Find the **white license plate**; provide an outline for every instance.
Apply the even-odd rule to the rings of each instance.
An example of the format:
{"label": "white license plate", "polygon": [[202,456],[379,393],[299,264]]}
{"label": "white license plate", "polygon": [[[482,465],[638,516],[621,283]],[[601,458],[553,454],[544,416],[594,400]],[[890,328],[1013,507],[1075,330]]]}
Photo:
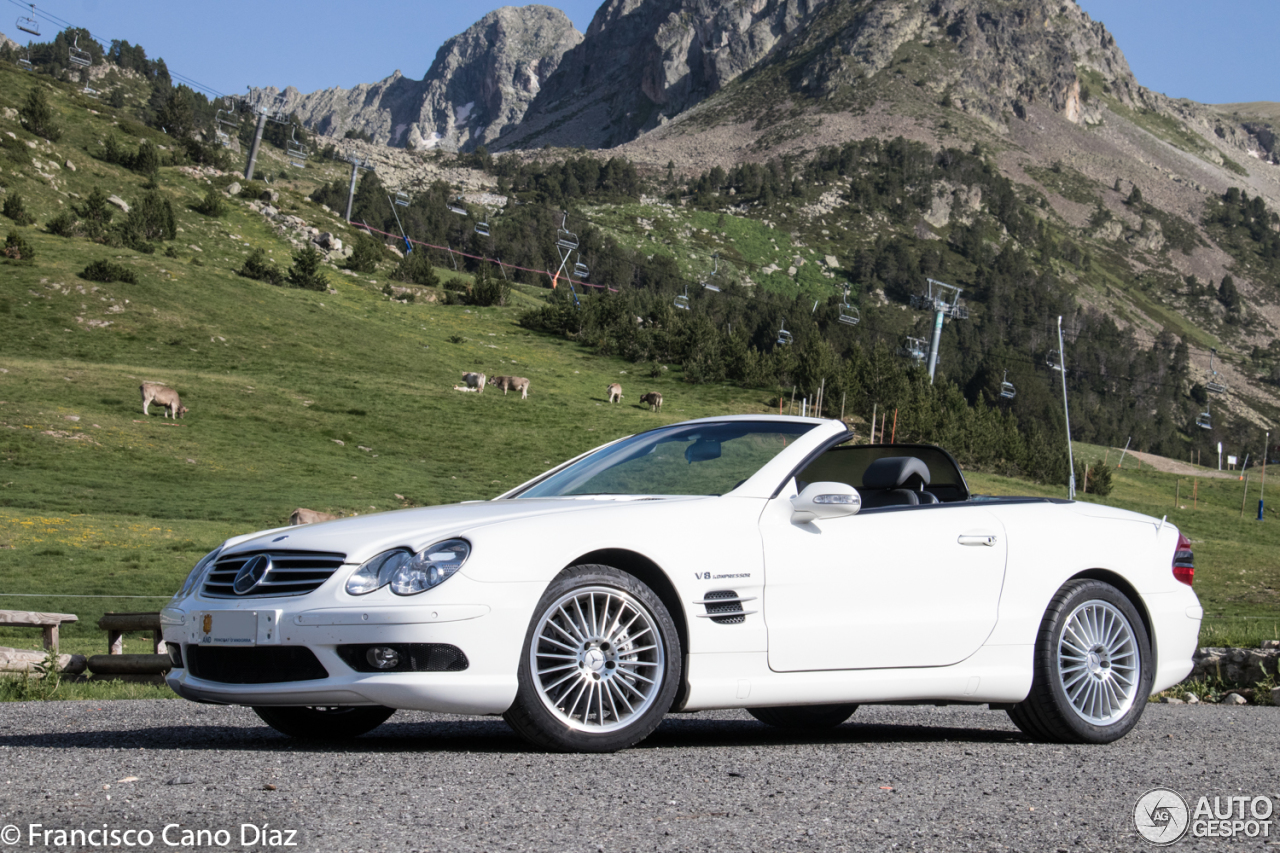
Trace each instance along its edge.
{"label": "white license plate", "polygon": [[249,646],[278,643],[277,627],[281,611],[274,610],[259,611],[206,611],[192,614],[190,642],[200,645],[217,646]]}

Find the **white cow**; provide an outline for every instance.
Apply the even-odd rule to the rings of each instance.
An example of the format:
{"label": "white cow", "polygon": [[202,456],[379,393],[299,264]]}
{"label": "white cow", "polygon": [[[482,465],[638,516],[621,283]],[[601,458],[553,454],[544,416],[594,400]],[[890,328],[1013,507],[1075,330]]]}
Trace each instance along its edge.
{"label": "white cow", "polygon": [[476,388],[478,393],[482,393],[486,385],[486,375],[482,373],[469,372],[462,375],[463,381],[469,387]]}
{"label": "white cow", "polygon": [[607,388],[608,403],[620,402],[623,397],[621,384],[617,383],[611,383]]}
{"label": "white cow", "polygon": [[148,408],[153,401],[166,409],[165,416],[175,418],[183,417],[189,410],[182,405],[178,394],[175,390],[159,383],[143,382],[140,386],[144,415],[149,415]]}

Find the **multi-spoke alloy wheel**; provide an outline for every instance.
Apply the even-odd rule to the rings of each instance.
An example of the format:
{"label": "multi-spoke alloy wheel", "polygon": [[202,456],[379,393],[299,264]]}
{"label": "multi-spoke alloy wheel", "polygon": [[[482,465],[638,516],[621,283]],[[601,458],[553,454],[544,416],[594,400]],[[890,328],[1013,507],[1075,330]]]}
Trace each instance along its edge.
{"label": "multi-spoke alloy wheel", "polygon": [[657,697],[665,666],[665,654],[655,618],[629,594],[608,587],[592,586],[566,594],[546,610],[538,626],[529,664],[534,668],[539,695],[550,712],[573,729],[591,732],[608,732],[620,728],[649,709]]}
{"label": "multi-spoke alloy wheel", "polygon": [[558,750],[611,751],[631,746],[653,731],[671,704],[679,681],[681,658],[679,638],[667,610],[655,593],[637,579],[611,567],[593,565],[570,568],[548,588],[535,613],[525,645],[516,700],[504,717],[516,730],[540,746]]}
{"label": "multi-spoke alloy wheel", "polygon": [[1138,683],[1141,661],[1132,629],[1126,617],[1114,606],[1104,601],[1094,600],[1078,605],[1067,618],[1058,646],[1060,684],[1075,712],[1088,723],[1099,726],[1108,725],[1123,717],[1134,704]]}
{"label": "multi-spoke alloy wheel", "polygon": [[1109,743],[1123,736],[1138,722],[1152,688],[1153,672],[1149,638],[1144,624],[1133,603],[1115,587],[1099,580],[1079,579],[1066,583],[1052,599],[1042,620],[1035,647],[1032,686],[1026,699],[1009,709],[1010,718],[1024,733],[1038,740],[1081,743]]}

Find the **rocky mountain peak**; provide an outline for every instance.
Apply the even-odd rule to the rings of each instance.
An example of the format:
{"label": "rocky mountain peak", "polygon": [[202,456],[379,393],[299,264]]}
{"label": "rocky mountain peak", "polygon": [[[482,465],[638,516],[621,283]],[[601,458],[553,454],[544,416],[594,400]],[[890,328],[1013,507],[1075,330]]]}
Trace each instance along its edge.
{"label": "rocky mountain peak", "polygon": [[278,102],[278,89],[251,89],[251,101],[274,103],[293,113],[319,134],[342,137],[350,129],[368,132],[376,142],[397,147],[467,149],[488,143],[519,122],[546,79],[555,71],[563,54],[581,42],[582,37],[562,11],[548,6],[501,7],[442,45],[423,80],[415,81],[398,72],[377,83],[359,85],[351,89],[332,88],[304,95],[289,87]]}

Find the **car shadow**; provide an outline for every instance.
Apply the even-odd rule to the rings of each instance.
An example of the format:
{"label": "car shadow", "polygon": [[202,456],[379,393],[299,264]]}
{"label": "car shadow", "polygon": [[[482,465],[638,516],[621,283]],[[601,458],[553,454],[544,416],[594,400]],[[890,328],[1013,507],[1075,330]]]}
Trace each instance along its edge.
{"label": "car shadow", "polygon": [[[191,725],[7,735],[0,736],[0,749],[120,749],[329,753],[403,753],[414,752],[522,754],[542,752],[531,746],[501,720],[479,719],[397,722],[393,719],[358,739],[330,742],[302,741],[281,735],[249,715],[243,726]],[[809,733],[799,733],[770,727],[753,720],[696,719],[669,716],[650,737],[632,749],[696,749],[738,747],[788,747],[798,745],[854,746],[861,744],[949,742],[983,744],[1028,742],[1018,731],[993,729],[850,722],[832,729]]]}

